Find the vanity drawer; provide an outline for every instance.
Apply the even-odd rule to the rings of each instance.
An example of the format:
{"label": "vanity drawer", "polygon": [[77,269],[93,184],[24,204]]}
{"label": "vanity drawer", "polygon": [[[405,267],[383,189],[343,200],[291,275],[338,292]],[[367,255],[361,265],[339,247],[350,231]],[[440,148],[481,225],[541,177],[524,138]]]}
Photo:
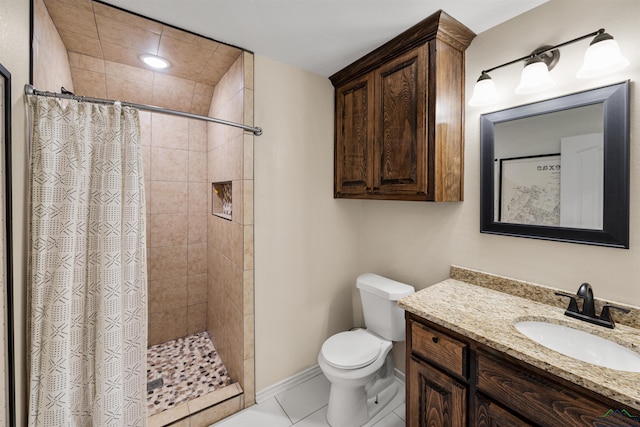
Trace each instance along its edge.
{"label": "vanity drawer", "polygon": [[446,369],[462,377],[466,377],[467,372],[466,365],[468,349],[468,345],[449,336],[441,332],[432,329],[422,324],[411,321],[411,340],[413,353]]}
{"label": "vanity drawer", "polygon": [[572,391],[562,385],[528,370],[495,358],[482,352],[478,352],[477,377],[477,384],[478,390],[500,402],[505,406],[523,415],[538,424],[548,426],[568,426],[583,427],[589,425],[609,426],[620,425],[637,425],[635,424],[615,424],[620,422],[614,414],[606,418],[601,417],[613,408],[602,403]]}
{"label": "vanity drawer", "polygon": [[508,411],[506,408],[498,404],[480,393],[477,393],[475,401],[476,405],[475,412],[475,427],[534,427],[533,425]]}

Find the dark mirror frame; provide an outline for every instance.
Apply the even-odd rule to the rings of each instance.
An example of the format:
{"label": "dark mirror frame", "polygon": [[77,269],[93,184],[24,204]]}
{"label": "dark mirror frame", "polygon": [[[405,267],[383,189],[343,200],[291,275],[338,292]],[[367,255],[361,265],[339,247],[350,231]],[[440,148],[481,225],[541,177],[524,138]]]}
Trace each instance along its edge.
{"label": "dark mirror frame", "polygon": [[0,77],[3,82],[3,103],[2,114],[0,118],[3,122],[4,135],[1,141],[3,143],[2,166],[4,173],[4,204],[2,208],[4,212],[5,227],[2,231],[3,235],[4,270],[5,292],[5,344],[6,366],[1,368],[6,370],[6,414],[8,425],[15,425],[15,383],[14,340],[14,328],[12,254],[12,225],[11,158],[11,73],[0,63]]}
{"label": "dark mirror frame", "polygon": [[[629,81],[620,83],[481,115],[480,120],[481,143],[480,196],[480,232],[485,233],[622,248],[629,248],[630,125],[629,90]],[[604,135],[604,196],[603,229],[599,230],[507,223],[495,221],[494,208],[494,163],[494,150],[495,124],[589,105],[603,103]]]}

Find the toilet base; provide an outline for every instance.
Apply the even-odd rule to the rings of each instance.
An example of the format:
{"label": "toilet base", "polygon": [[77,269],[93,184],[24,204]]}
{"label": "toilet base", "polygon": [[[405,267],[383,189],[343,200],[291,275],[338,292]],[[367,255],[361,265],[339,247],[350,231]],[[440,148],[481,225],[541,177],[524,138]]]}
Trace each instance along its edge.
{"label": "toilet base", "polygon": [[338,385],[332,384],[330,392],[329,402],[327,414],[327,421],[331,427],[358,427],[364,425],[376,415],[394,398],[398,391],[398,384],[393,380],[387,387],[379,391],[377,395],[367,398],[367,393],[364,386],[354,389],[353,387],[345,388]]}

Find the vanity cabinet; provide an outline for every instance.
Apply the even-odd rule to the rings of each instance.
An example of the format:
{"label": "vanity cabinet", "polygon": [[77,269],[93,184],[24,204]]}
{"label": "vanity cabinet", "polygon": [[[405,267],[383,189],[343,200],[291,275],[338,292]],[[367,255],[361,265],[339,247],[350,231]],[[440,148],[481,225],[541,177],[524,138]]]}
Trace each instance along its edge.
{"label": "vanity cabinet", "polygon": [[624,415],[623,411],[633,414],[639,412],[588,390],[440,326],[408,312],[406,316],[407,338],[407,425],[412,427],[425,426],[442,426],[523,427],[527,426],[570,427],[640,426],[640,422]]}
{"label": "vanity cabinet", "polygon": [[441,10],[330,77],[335,89],[335,109],[334,194],[335,198],[357,198],[403,200],[458,201],[463,199],[463,153],[464,85],[464,52],[475,34]]}
{"label": "vanity cabinet", "polygon": [[466,425],[467,387],[462,383],[436,369],[430,365],[412,357],[408,367],[412,379],[408,384],[407,404],[412,407],[420,407],[421,411],[414,411],[409,414],[408,425],[413,426],[420,426],[429,425],[447,427],[461,427]]}
{"label": "vanity cabinet", "polygon": [[535,425],[523,420],[510,412],[505,408],[480,393],[477,392],[475,402],[475,425],[478,427],[530,427]]}
{"label": "vanity cabinet", "polygon": [[409,355],[407,367],[407,408],[420,408],[419,410],[407,411],[408,426],[425,426],[462,427],[467,425],[467,404],[468,388],[465,382],[467,345],[446,335],[417,322],[410,322],[407,324],[413,351]]}

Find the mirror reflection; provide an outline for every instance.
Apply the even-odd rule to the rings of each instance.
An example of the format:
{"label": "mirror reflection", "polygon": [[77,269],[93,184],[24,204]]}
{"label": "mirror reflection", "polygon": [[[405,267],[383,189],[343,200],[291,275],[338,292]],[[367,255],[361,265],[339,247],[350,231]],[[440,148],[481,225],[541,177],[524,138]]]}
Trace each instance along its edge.
{"label": "mirror reflection", "polygon": [[603,103],[590,105],[495,124],[495,191],[494,212],[496,221],[510,223],[599,229],[603,228],[603,143]]}
{"label": "mirror reflection", "polygon": [[487,233],[625,248],[629,246],[629,81],[611,85],[481,115],[481,187],[480,232]]}

